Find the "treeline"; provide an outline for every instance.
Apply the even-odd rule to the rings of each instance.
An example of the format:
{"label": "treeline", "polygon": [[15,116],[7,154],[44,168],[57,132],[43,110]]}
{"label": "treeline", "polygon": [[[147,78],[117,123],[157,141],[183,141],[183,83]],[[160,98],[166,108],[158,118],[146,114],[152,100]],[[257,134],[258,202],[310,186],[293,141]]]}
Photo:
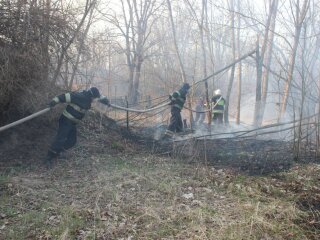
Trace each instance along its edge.
{"label": "treeline", "polygon": [[190,96],[195,99],[201,96],[208,100],[213,95],[213,90],[219,88],[227,100],[226,121],[230,118],[238,123],[244,120],[260,126],[266,119],[275,121],[287,118],[301,118],[319,111],[319,60],[320,46],[319,41],[320,23],[319,14],[320,6],[316,0],[266,0],[262,1],[220,0],[215,1],[177,0],[111,0],[107,1],[89,0],[1,0],[0,5],[0,85],[0,109],[2,121],[13,113],[22,113],[39,109],[39,105],[44,104],[57,86],[66,90],[87,87],[92,82],[99,86],[106,95],[113,97],[126,96],[131,104],[144,100],[149,96],[165,96],[184,82],[192,83],[209,76],[255,49],[256,53],[231,66],[218,74],[192,89]]}

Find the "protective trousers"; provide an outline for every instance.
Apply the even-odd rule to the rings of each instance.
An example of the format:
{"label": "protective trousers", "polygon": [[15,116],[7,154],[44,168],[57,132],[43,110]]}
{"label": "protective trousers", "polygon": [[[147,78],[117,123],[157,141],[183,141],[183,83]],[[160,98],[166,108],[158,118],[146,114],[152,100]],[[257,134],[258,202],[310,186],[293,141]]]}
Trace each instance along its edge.
{"label": "protective trousers", "polygon": [[62,115],[59,120],[59,126],[56,137],[55,138],[48,152],[48,157],[51,158],[58,156],[61,152],[68,149],[72,147],[76,144],[77,138],[76,124],[67,118]]}
{"label": "protective trousers", "polygon": [[173,132],[182,132],[183,130],[183,124],[181,116],[181,110],[178,108],[174,106],[171,109],[171,114],[170,123],[168,129],[169,130]]}
{"label": "protective trousers", "polygon": [[[196,112],[196,116],[195,121],[196,123],[201,124],[204,122],[205,114],[204,113]],[[198,110],[196,109],[198,111],[203,111],[203,109]]]}
{"label": "protective trousers", "polygon": [[214,124],[223,124],[223,113],[215,113],[214,112],[213,117],[212,119]]}

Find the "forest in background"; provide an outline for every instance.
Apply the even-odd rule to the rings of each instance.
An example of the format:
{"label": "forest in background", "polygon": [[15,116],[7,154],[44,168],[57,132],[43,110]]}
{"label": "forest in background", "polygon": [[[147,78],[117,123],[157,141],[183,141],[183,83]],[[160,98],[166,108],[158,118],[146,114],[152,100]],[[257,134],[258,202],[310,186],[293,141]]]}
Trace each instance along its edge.
{"label": "forest in background", "polygon": [[[169,94],[184,82],[193,83],[208,77],[207,81],[193,89],[191,95],[193,100],[199,97],[210,99],[215,89],[220,88],[227,101],[225,117],[228,123],[228,116],[237,122],[244,121],[260,126],[263,121],[278,121],[282,119],[302,118],[317,113],[319,106],[319,41],[319,2],[312,0],[278,0],[250,1],[231,0],[227,1],[155,0],[122,0],[118,1],[104,0],[67,1],[63,0],[1,0],[0,5],[0,68],[0,108],[1,114],[0,121],[3,123],[36,110],[47,103],[49,98],[58,92],[86,88],[91,85],[98,85],[109,98],[128,96],[129,104],[135,104],[151,95],[155,97]],[[216,75],[209,77],[224,67],[252,51],[255,53]]]}
{"label": "forest in background", "polygon": [[[128,239],[286,239],[320,239],[320,215],[319,160],[320,150],[319,79],[319,1],[312,0],[81,0],[0,0],[0,127],[45,108],[53,96],[64,92],[96,86],[117,106],[125,106],[137,111],[120,111],[95,104],[78,126],[78,144],[58,158],[55,167],[49,170],[42,165],[58,124],[57,118],[63,107],[59,106],[47,114],[5,131],[0,129],[0,239]],[[213,124],[191,128],[169,140],[161,139],[170,111],[168,107],[157,111],[143,112],[147,108],[161,105],[168,99],[168,95],[181,86],[184,81],[192,85],[183,114],[185,118],[200,96],[210,102],[214,90],[219,88],[227,101],[225,119],[227,124],[218,127]],[[210,122],[209,113],[205,122]]]}

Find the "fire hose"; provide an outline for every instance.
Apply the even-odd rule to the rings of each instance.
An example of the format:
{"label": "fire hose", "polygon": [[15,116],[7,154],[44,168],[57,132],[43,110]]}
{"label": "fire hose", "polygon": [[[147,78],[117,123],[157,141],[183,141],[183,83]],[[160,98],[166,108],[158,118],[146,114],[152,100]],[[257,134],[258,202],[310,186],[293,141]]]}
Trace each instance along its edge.
{"label": "fire hose", "polygon": [[[46,108],[42,110],[30,115],[26,117],[16,121],[4,126],[0,127],[0,132],[21,124],[32,119],[37,117],[51,110],[51,108]],[[142,110],[138,109],[127,108],[119,106],[112,104],[110,104],[110,107],[117,109],[131,112],[144,113],[154,111],[158,109],[162,108],[169,105],[170,102],[166,102],[158,106],[151,108]],[[194,112],[198,112],[186,107],[185,108]],[[204,113],[210,111],[208,110],[204,111],[199,112],[202,113]],[[217,103],[213,106],[214,107],[215,107]],[[219,102],[220,98],[217,102]]]}
{"label": "fire hose", "polygon": [[112,104],[110,104],[110,106],[116,109],[127,111],[131,112],[144,113],[156,110],[169,105],[170,101],[169,103],[168,101],[158,106],[151,108],[143,110],[137,109],[128,108],[119,106]]}
{"label": "fire hose", "polygon": [[210,111],[211,111],[211,110],[212,108],[213,110],[222,98],[222,96],[221,96],[212,107],[211,106],[211,109],[208,109],[203,111],[197,111],[185,106],[183,107],[186,109],[196,113],[206,113]]}
{"label": "fire hose", "polygon": [[[23,123],[39,116],[50,111],[52,109],[50,108],[46,108],[42,110],[30,115],[26,117],[16,121],[4,126],[0,127],[0,132],[21,124]],[[163,104],[149,109],[141,110],[129,108],[127,108],[111,104],[109,105],[114,108],[122,110],[132,112],[144,113],[156,110],[166,106],[169,105],[169,102],[167,102]]]}
{"label": "fire hose", "polygon": [[9,124],[2,127],[0,127],[0,132],[15,126],[32,119],[41,115],[51,110],[50,108],[46,108],[33,114],[21,119]]}

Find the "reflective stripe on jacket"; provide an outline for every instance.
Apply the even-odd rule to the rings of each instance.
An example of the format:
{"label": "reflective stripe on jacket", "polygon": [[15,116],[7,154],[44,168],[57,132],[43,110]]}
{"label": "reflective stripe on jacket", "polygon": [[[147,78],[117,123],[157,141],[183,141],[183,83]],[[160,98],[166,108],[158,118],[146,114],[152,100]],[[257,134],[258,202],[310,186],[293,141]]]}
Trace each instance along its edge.
{"label": "reflective stripe on jacket", "polygon": [[225,107],[225,100],[221,95],[217,95],[212,98],[212,113],[224,113]]}
{"label": "reflective stripe on jacket", "polygon": [[171,96],[171,100],[172,100],[174,104],[172,105],[174,106],[180,109],[180,111],[183,107],[186,100],[186,96],[180,93],[180,91],[178,91],[174,92]]}
{"label": "reflective stripe on jacket", "polygon": [[92,99],[90,95],[85,91],[81,91],[83,92],[74,92],[63,94],[58,96],[53,99],[54,101],[64,103],[68,103],[67,107],[65,109],[62,114],[67,118],[74,122],[79,122],[85,115],[86,111],[90,109],[91,107]]}

